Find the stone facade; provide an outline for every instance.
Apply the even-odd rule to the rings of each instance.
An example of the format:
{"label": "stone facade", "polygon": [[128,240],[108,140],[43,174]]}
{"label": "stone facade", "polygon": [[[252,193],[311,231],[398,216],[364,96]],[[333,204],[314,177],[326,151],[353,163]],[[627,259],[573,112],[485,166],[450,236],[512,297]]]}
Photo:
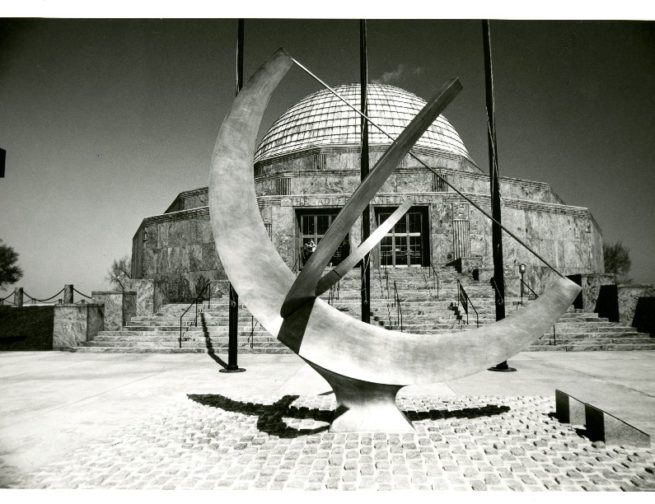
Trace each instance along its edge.
{"label": "stone facade", "polygon": [[[451,188],[451,184],[490,214],[489,177],[475,165],[458,138],[452,141],[454,147],[441,149],[428,147],[420,141],[412,152],[432,169],[427,169],[407,155],[371,202],[371,221],[373,230],[377,225],[377,216],[409,199],[414,204],[411,210],[421,222],[420,237],[403,236],[387,248],[382,260],[380,244],[372,254],[372,266],[389,265],[388,250],[399,250],[396,245],[414,240],[414,253],[421,258],[403,265],[398,263],[396,252],[391,252],[394,266],[431,266],[437,268],[459,259],[483,278],[492,269],[491,222]],[[356,144],[336,144],[332,141],[312,140],[299,149],[292,133],[287,137],[294,149],[288,152],[268,138],[272,131],[280,136],[280,122],[288,121],[291,132],[303,127],[291,123],[284,114],[264,138],[255,159],[254,172],[261,215],[273,243],[288,266],[297,271],[303,260],[303,216],[338,212],[360,182],[360,147]],[[206,187],[179,194],[164,214],[146,218],[133,238],[132,278],[153,279],[164,282],[168,301],[191,300],[205,282],[225,279],[225,273],[216,253],[209,220]],[[565,275],[591,275],[604,273],[601,231],[588,209],[565,204],[547,183],[503,176],[501,186],[503,224]],[[525,280],[538,294],[552,278],[552,272],[506,233],[503,240],[506,281],[510,292],[519,292],[519,263],[527,264]],[[350,251],[361,243],[361,224],[357,222],[348,237]],[[388,146],[372,145],[370,149],[371,168]],[[342,120],[328,117],[338,132]],[[454,138],[458,134],[448,125],[446,138]],[[263,156],[267,149],[276,151],[274,156]],[[314,121],[307,127],[317,129]]]}
{"label": "stone facade", "polygon": [[[133,248],[134,275],[138,278],[152,278],[165,281],[168,300],[185,300],[195,296],[196,286],[207,280],[225,279],[225,274],[216,253],[210,225],[208,206],[192,207],[197,201],[206,202],[207,188],[192,191],[188,199],[185,192],[176,197],[175,211],[145,219],[134,237]],[[501,182],[503,223],[565,274],[590,274],[603,272],[602,241],[601,231],[587,208],[564,205],[547,184],[512,178],[503,178]],[[416,207],[425,209],[429,220],[429,263],[438,266],[455,260],[453,237],[454,221],[464,221],[469,229],[470,258],[482,265],[491,266],[491,225],[489,220],[451,190],[433,191],[432,173],[422,168],[401,169],[394,173],[383,189],[371,203],[371,222],[375,222],[375,208],[398,206],[405,198],[411,200]],[[298,269],[298,211],[329,208],[337,210],[344,205],[358,181],[359,172],[354,167],[341,174],[318,172],[307,172],[295,178],[291,172],[283,172],[276,178],[261,176],[257,178],[258,197],[263,220],[281,256],[292,269]],[[528,266],[525,281],[539,293],[551,278],[549,270],[507,234],[503,242],[508,284],[518,288],[518,265],[523,262]],[[488,177],[481,173],[441,167],[439,171],[454,185],[486,211],[490,213],[490,199],[488,195]],[[290,178],[290,194],[274,194],[275,180]],[[351,250],[361,242],[361,225],[356,224],[349,236]],[[373,265],[380,265],[374,252]],[[328,164],[332,157],[326,156]]]}
{"label": "stone facade", "polygon": [[615,284],[615,276],[610,274],[592,274],[590,275],[582,275],[581,281],[582,291],[582,309],[587,312],[598,312],[598,303],[601,287]]}

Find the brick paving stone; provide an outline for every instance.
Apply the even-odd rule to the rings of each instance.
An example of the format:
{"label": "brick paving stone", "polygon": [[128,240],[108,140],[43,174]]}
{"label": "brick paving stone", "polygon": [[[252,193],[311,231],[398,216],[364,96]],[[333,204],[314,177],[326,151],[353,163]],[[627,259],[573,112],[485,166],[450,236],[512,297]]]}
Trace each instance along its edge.
{"label": "brick paving stone", "polygon": [[472,489],[478,491],[483,491],[487,490],[487,487],[484,481],[478,480],[472,480],[471,485]]}
{"label": "brick paving stone", "polygon": [[521,482],[516,481],[512,480],[509,480],[505,482],[508,488],[513,491],[520,491],[525,489],[523,488],[525,488]]}
{"label": "brick paving stone", "polygon": [[[414,422],[416,432],[408,434],[303,432],[325,425],[312,419],[311,414],[326,414],[337,406],[333,397],[299,397],[289,406],[273,406],[279,398],[233,397],[234,401],[247,401],[256,415],[223,409],[187,399],[178,401],[155,416],[147,418],[88,446],[70,451],[65,460],[47,465],[29,474],[5,471],[0,459],[0,474],[10,474],[9,488],[148,488],[309,490],[346,489],[520,490],[619,491],[655,490],[655,455],[651,449],[607,446],[591,442],[577,433],[573,427],[547,417],[554,409],[554,399],[541,397],[461,397],[445,400],[429,397],[411,397],[400,394],[398,400],[399,406],[424,419]],[[479,411],[458,419],[457,411]],[[494,411],[500,407],[508,409],[499,414]],[[443,415],[444,411],[455,412],[453,416]],[[422,416],[422,411],[431,411],[430,415]]]}
{"label": "brick paving stone", "polygon": [[375,467],[374,466],[370,464],[365,464],[367,465],[362,465],[359,469],[360,473],[364,476],[374,475],[375,471]]}
{"label": "brick paving stone", "polygon": [[497,475],[493,474],[485,474],[484,477],[484,483],[487,485],[498,485],[501,483],[501,479]]}

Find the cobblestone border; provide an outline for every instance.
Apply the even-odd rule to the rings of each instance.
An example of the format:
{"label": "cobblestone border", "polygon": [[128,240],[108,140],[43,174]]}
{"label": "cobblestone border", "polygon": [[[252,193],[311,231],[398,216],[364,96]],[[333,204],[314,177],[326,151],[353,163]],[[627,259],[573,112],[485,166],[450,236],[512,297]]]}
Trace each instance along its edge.
{"label": "cobblestone border", "polygon": [[607,446],[591,442],[572,426],[561,424],[554,418],[554,399],[546,397],[467,397],[448,399],[401,394],[397,403],[414,423],[415,434],[356,433],[336,434],[326,431],[336,405],[332,396],[285,396],[278,399],[213,395],[191,395],[103,441],[80,448],[32,474],[5,473],[4,488],[194,489],[341,490],[515,490],[612,491],[655,490],[655,452],[651,449]]}

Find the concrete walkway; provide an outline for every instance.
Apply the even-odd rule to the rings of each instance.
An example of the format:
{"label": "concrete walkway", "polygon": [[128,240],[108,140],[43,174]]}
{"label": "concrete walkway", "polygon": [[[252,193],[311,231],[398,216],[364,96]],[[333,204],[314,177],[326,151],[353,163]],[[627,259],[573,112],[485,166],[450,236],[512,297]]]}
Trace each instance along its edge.
{"label": "concrete walkway", "polygon": [[[68,454],[92,444],[105,442],[121,430],[156,415],[181,401],[188,401],[188,396],[220,395],[235,400],[259,397],[276,400],[283,396],[319,396],[329,392],[329,386],[295,355],[240,355],[240,364],[248,372],[235,374],[218,373],[220,366],[205,354],[107,354],[40,352],[0,352],[0,457],[5,467],[5,480],[37,472],[40,468],[65,459]],[[655,438],[655,352],[537,352],[520,354],[509,362],[519,370],[515,373],[494,373],[485,371],[456,381],[428,386],[407,387],[400,395],[457,399],[475,396],[513,397],[536,396],[554,397],[554,389],[583,391],[587,398],[596,398],[614,414],[648,432]]]}

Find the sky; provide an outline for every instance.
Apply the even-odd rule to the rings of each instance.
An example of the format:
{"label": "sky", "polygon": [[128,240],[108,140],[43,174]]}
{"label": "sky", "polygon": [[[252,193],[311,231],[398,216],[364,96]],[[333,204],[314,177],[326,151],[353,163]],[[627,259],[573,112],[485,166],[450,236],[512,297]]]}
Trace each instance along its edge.
{"label": "sky", "polygon": [[[0,19],[0,146],[7,151],[5,178],[0,179],[0,240],[16,249],[25,276],[18,284],[34,297],[48,297],[69,282],[85,293],[109,287],[104,277],[113,259],[131,254],[132,238],[143,218],[163,213],[179,192],[207,185],[209,162],[218,129],[234,97],[236,28],[235,19],[4,19]],[[491,20],[499,167],[501,175],[548,182],[567,204],[589,207],[608,242],[621,241],[629,248],[633,264],[630,276],[637,282],[655,282],[655,120],[655,22]],[[374,20],[368,20],[369,78],[399,86],[427,99],[449,78],[458,76],[465,87],[444,114],[456,128],[477,165],[488,171],[481,22],[477,20]],[[245,76],[251,74],[280,46],[332,85],[359,81],[359,24],[358,20],[247,19],[245,25]],[[280,85],[267,111],[260,135],[290,106],[319,87],[317,83],[295,67]]]}

